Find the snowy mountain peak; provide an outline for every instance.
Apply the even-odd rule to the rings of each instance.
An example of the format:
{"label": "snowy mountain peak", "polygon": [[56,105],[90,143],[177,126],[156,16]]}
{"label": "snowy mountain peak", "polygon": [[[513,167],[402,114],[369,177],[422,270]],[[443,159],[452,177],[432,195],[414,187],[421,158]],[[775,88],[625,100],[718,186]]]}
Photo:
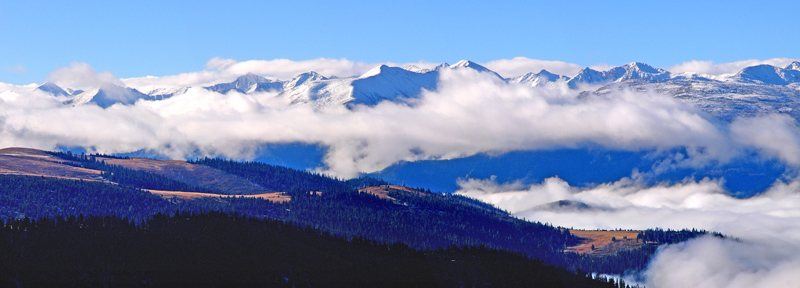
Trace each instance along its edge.
{"label": "snowy mountain peak", "polygon": [[[766,64],[762,64],[745,68],[733,76],[732,79],[739,82],[750,83],[755,83],[777,85],[786,85],[792,83],[796,83],[800,82],[800,70],[789,69],[785,69]],[[790,65],[788,68],[793,66]]]}
{"label": "snowy mountain peak", "polygon": [[330,79],[314,71],[303,73],[295,77],[284,85],[284,89],[296,87],[303,84],[307,82],[325,80]]}
{"label": "snowy mountain peak", "polygon": [[354,80],[358,80],[372,78],[385,78],[389,81],[389,85],[393,81],[401,81],[402,78],[415,77],[418,75],[426,74],[429,72],[421,73],[407,70],[403,68],[384,65],[381,65],[372,69],[371,69]]}
{"label": "snowy mountain peak", "polygon": [[252,73],[247,73],[247,74],[237,77],[237,79],[229,83],[222,83],[211,86],[205,88],[212,91],[224,94],[232,90],[235,90],[242,93],[249,93],[257,91],[266,91],[278,89],[282,89],[283,83],[281,82],[273,81]]}
{"label": "snowy mountain peak", "polygon": [[582,84],[595,84],[605,82],[607,82],[605,72],[601,72],[587,67],[580,70],[575,76],[568,80],[567,85],[572,89],[577,89]]}
{"label": "snowy mountain peak", "polygon": [[463,68],[470,68],[483,72],[491,71],[483,66],[468,60],[462,60],[451,66],[449,67],[454,69]]}
{"label": "snowy mountain peak", "polygon": [[151,100],[151,97],[138,91],[138,90],[130,88],[118,86],[108,82],[106,82],[101,84],[99,88],[90,89],[74,96],[64,102],[65,104],[78,105],[93,103],[103,108],[106,108],[118,103],[125,105],[129,105],[134,104],[137,100],[142,99]]}
{"label": "snowy mountain peak", "polygon": [[632,62],[619,67],[615,67],[608,71],[611,78],[616,82],[635,79],[644,79],[656,81],[666,80],[672,77],[669,72],[663,69],[653,67],[649,65],[639,62]]}
{"label": "snowy mountain peak", "polygon": [[557,87],[556,82],[561,81],[565,81],[569,79],[568,77],[551,73],[543,69],[539,73],[535,73],[531,72],[517,77],[512,78],[507,81],[510,83],[518,83],[525,84],[529,85],[533,87]]}
{"label": "snowy mountain peak", "polygon": [[380,65],[375,67],[369,70],[358,77],[358,79],[361,79],[371,77],[379,74],[385,69],[389,67],[389,66],[382,64]]}
{"label": "snowy mountain peak", "polygon": [[184,86],[185,87],[173,88],[160,88],[154,89],[145,94],[149,96],[154,100],[161,100],[169,98],[173,96],[186,93],[190,87]]}
{"label": "snowy mountain peak", "polygon": [[794,61],[786,67],[783,69],[790,70],[796,70],[800,71],[800,62],[798,61]]}
{"label": "snowy mountain peak", "polygon": [[479,72],[489,73],[492,74],[501,79],[505,79],[495,72],[489,69],[474,62],[467,60],[462,60],[451,66],[448,67],[451,69],[464,69],[466,68],[475,70]]}
{"label": "snowy mountain peak", "polygon": [[633,62],[623,65],[624,68],[629,71],[640,71],[646,73],[656,74],[665,72],[663,71],[665,70],[655,68],[647,64],[639,62]]}
{"label": "snowy mountain peak", "polygon": [[566,76],[565,76],[554,74],[546,70],[543,69],[539,71],[541,72],[534,74],[540,77],[545,77],[553,81],[557,80],[560,78],[566,78]]}
{"label": "snowy mountain peak", "polygon": [[615,67],[607,71],[600,72],[589,68],[582,69],[578,74],[568,81],[568,86],[573,89],[577,89],[581,84],[605,84],[613,82],[620,82],[628,80],[642,79],[652,81],[664,81],[669,80],[672,76],[669,72],[663,69],[653,67],[644,63],[638,62],[633,62],[621,66]]}
{"label": "snowy mountain peak", "polygon": [[435,67],[434,67],[433,71],[439,71],[443,69],[449,68],[451,65],[445,62],[440,64]]}
{"label": "snowy mountain peak", "polygon": [[36,89],[49,93],[55,96],[70,96],[70,93],[66,91],[56,84],[49,81],[37,87]]}
{"label": "snowy mountain peak", "polygon": [[450,66],[453,67],[467,67],[471,65],[479,65],[471,61],[467,60],[461,60]]}
{"label": "snowy mountain peak", "polygon": [[406,66],[402,66],[401,68],[408,71],[418,73],[425,73],[431,71],[428,69],[423,69],[418,67],[414,65],[404,65]]}
{"label": "snowy mountain peak", "polygon": [[265,78],[255,74],[251,73],[246,74],[238,77],[235,81],[236,85],[237,83],[237,88],[243,88],[252,86],[254,84],[260,83],[269,82],[269,80]]}
{"label": "snowy mountain peak", "polygon": [[419,73],[396,67],[390,67],[382,64],[381,66],[374,68],[360,77],[352,81],[351,86],[351,98],[346,103],[350,106],[358,104],[373,105],[385,100],[395,101],[400,98],[412,98],[417,96],[421,93],[422,89],[431,90],[436,88],[439,71],[430,71],[423,73]]}

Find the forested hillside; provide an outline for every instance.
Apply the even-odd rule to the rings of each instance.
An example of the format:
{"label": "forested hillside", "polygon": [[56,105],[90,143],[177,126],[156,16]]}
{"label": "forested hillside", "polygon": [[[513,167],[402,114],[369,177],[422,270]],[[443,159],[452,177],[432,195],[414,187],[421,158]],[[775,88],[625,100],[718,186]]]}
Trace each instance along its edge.
{"label": "forested hillside", "polygon": [[323,231],[277,221],[212,212],[200,214],[182,213],[171,216],[158,213],[139,226],[118,217],[60,217],[35,220],[9,220],[0,230],[0,284],[25,287],[42,286],[117,286],[173,287],[177,285],[211,286],[330,287],[463,287],[486,286],[517,287],[619,287],[614,284],[596,280],[530,259],[519,253],[490,249],[483,246],[449,247],[432,250],[417,250],[403,244],[386,244],[360,237],[348,240]]}
{"label": "forested hillside", "polygon": [[[239,162],[216,159],[203,159],[192,162],[199,167],[213,167],[217,173],[242,178],[271,191],[286,191],[292,201],[274,202],[262,199],[230,196],[198,198],[194,200],[181,200],[161,197],[142,189],[155,189],[153,185],[173,185],[163,175],[111,165],[97,159],[116,159],[98,155],[57,154],[61,160],[72,165],[100,170],[105,180],[71,180],[51,177],[0,175],[0,219],[11,222],[46,218],[104,216],[119,217],[137,226],[157,214],[188,213],[235,213],[245,218],[277,220],[315,229],[346,239],[361,239],[392,245],[404,245],[413,250],[435,250],[453,246],[479,246],[513,252],[572,271],[624,274],[642,271],[660,243],[675,243],[706,234],[705,231],[675,231],[645,230],[638,239],[648,243],[640,249],[599,256],[563,252],[565,248],[579,244],[582,240],[565,229],[542,223],[521,220],[482,202],[461,196],[407,188],[389,189],[382,180],[367,178],[343,181],[308,172],[253,162]],[[370,185],[384,185],[374,189],[357,190]],[[111,179],[132,179],[115,183]],[[175,185],[193,185],[182,182]]]}

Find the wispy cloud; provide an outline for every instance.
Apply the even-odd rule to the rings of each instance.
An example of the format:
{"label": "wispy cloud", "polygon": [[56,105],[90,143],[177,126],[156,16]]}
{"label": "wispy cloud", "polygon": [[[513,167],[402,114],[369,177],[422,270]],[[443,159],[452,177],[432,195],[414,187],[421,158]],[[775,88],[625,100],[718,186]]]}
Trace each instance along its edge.
{"label": "wispy cloud", "polygon": [[19,64],[15,65],[10,65],[6,66],[6,70],[12,73],[21,75],[26,74],[27,74],[27,67],[23,65]]}

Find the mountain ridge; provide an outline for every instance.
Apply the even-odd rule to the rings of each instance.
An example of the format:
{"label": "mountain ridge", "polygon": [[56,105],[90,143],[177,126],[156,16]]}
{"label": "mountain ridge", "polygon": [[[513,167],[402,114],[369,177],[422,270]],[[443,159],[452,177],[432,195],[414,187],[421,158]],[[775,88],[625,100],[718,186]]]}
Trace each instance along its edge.
{"label": "mountain ridge", "polygon": [[[778,89],[769,86],[781,86],[790,87],[782,94],[791,97],[800,95],[800,88],[800,62],[795,61],[783,68],[765,64],[746,67],[734,74],[711,77],[689,73],[675,74],[661,68],[657,68],[641,62],[631,62],[602,72],[588,67],[582,69],[572,77],[555,74],[543,69],[537,73],[532,72],[505,79],[490,69],[468,60],[462,60],[452,65],[443,63],[431,69],[421,69],[415,66],[395,67],[381,64],[360,75],[346,78],[327,77],[313,71],[302,73],[288,80],[274,80],[251,73],[239,76],[234,81],[202,87],[207,90],[223,94],[233,91],[245,94],[263,92],[274,92],[294,104],[310,105],[316,108],[344,105],[350,108],[360,105],[373,106],[383,101],[402,102],[419,96],[423,90],[435,91],[439,83],[439,75],[447,69],[458,70],[467,69],[491,75],[507,83],[556,89],[562,81],[571,89],[576,91],[603,92],[607,85],[622,84],[638,89],[647,85],[682,86],[682,89],[660,89],[677,98],[685,100],[712,99],[708,95],[726,94],[731,95],[740,90],[751,91],[757,95],[765,96],[767,92]],[[69,105],[81,105],[91,103],[106,108],[114,104],[131,105],[140,99],[153,101],[162,100],[187,91],[189,87],[171,88],[156,88],[145,94],[135,89],[106,83],[96,88],[74,93],[51,82],[47,82],[35,88],[58,97],[68,97],[65,103]],[[701,94],[697,87],[710,86],[718,87],[704,91],[711,94]],[[694,90],[690,97],[676,91]],[[788,109],[793,107],[778,107]]]}

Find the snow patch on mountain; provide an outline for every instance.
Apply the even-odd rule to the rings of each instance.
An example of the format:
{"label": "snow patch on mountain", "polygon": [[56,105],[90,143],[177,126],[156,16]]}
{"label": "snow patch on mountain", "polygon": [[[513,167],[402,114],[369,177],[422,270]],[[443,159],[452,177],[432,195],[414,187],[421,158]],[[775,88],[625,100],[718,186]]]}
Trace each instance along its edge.
{"label": "snow patch on mountain", "polygon": [[671,78],[671,73],[661,68],[655,68],[646,64],[638,62],[633,62],[621,66],[615,67],[607,71],[599,71],[589,68],[582,69],[578,74],[566,82],[571,89],[577,89],[581,86],[587,84],[607,84],[613,82],[620,82],[628,80],[635,80],[640,79],[652,81],[663,81]]}
{"label": "snow patch on mountain", "polygon": [[[796,83],[800,82],[800,70],[779,68],[771,65],[763,64],[745,68],[741,71],[732,77],[732,79],[738,82],[749,83],[755,83],[777,85],[787,85],[791,83]],[[798,62],[794,62],[786,68],[793,68]]]}
{"label": "snow patch on mountain", "polygon": [[461,60],[455,64],[448,67],[446,68],[453,69],[471,69],[475,70],[479,72],[487,73],[495,76],[500,79],[504,79],[504,78],[495,72],[485,67],[471,61],[467,60]]}
{"label": "snow patch on mountain", "polygon": [[97,88],[89,89],[68,99],[63,103],[74,106],[92,103],[104,108],[106,108],[118,103],[125,105],[129,105],[134,104],[138,99],[151,100],[156,100],[151,97],[142,93],[135,89],[119,86],[106,82]]}
{"label": "snow patch on mountain", "polygon": [[154,100],[161,100],[169,98],[173,96],[183,94],[187,92],[190,87],[186,86],[185,87],[173,88],[157,88],[145,93],[149,96]]}
{"label": "snow patch on mountain", "polygon": [[61,87],[54,83],[49,81],[37,87],[36,89],[50,94],[56,96],[71,96],[71,93],[61,88]]}
{"label": "snow patch on mountain", "polygon": [[404,65],[406,66],[402,66],[401,68],[408,71],[418,73],[425,73],[431,71],[430,69],[425,69],[418,67],[414,65]]}
{"label": "snow patch on mountain", "polygon": [[286,90],[299,86],[307,82],[311,82],[318,81],[327,80],[330,79],[314,71],[303,73],[295,77],[291,80],[283,84],[283,89]]}
{"label": "snow patch on mountain", "polygon": [[784,69],[789,70],[796,70],[800,71],[800,63],[799,61],[795,61],[785,67]]}
{"label": "snow patch on mountain", "polygon": [[395,101],[399,98],[406,98],[415,97],[420,94],[422,89],[430,90],[434,90],[436,86],[438,78],[438,72],[434,71],[423,73],[418,73],[410,71],[397,67],[391,67],[384,65],[377,67],[377,72],[367,77],[363,75],[351,83],[353,88],[352,93],[353,101],[347,104],[352,105],[360,104],[369,105],[374,105],[385,100]]}
{"label": "snow patch on mountain", "polygon": [[235,90],[241,93],[247,93],[280,90],[283,88],[283,82],[271,80],[261,76],[252,73],[248,73],[241,76],[232,82],[228,83],[222,83],[211,86],[205,88],[212,91],[225,94],[232,90]]}
{"label": "snow patch on mountain", "polygon": [[450,64],[449,64],[445,62],[436,66],[431,70],[434,71],[441,71],[442,69],[446,69],[450,67]]}
{"label": "snow patch on mountain", "polygon": [[539,73],[535,73],[531,72],[523,75],[508,79],[508,82],[514,84],[523,84],[528,85],[534,87],[539,87],[556,88],[558,82],[565,82],[570,79],[568,77],[551,73],[545,70],[541,70]]}
{"label": "snow patch on mountain", "polygon": [[344,79],[328,79],[316,81],[308,81],[300,85],[286,89],[281,95],[293,104],[307,104],[319,108],[335,105],[341,105],[353,101],[352,93],[353,89],[352,83],[355,78],[346,78]]}
{"label": "snow patch on mountain", "polygon": [[744,83],[732,81],[721,81],[704,78],[698,79],[690,79],[674,78],[669,80],[656,82],[641,80],[635,80],[613,83],[600,88],[595,91],[582,93],[580,97],[591,97],[595,95],[604,95],[614,91],[629,89],[642,92],[652,91],[674,97],[682,102],[688,103],[712,115],[716,118],[725,121],[732,121],[738,117],[750,117],[764,115],[776,112],[790,114],[793,118],[800,119],[800,90],[791,85],[786,86],[778,85],[765,85],[758,83]]}
{"label": "snow patch on mountain", "polygon": [[628,80],[643,79],[653,81],[662,81],[671,78],[671,73],[661,68],[655,68],[646,64],[638,62],[634,62],[618,67],[612,68],[609,72],[613,74],[616,82]]}

